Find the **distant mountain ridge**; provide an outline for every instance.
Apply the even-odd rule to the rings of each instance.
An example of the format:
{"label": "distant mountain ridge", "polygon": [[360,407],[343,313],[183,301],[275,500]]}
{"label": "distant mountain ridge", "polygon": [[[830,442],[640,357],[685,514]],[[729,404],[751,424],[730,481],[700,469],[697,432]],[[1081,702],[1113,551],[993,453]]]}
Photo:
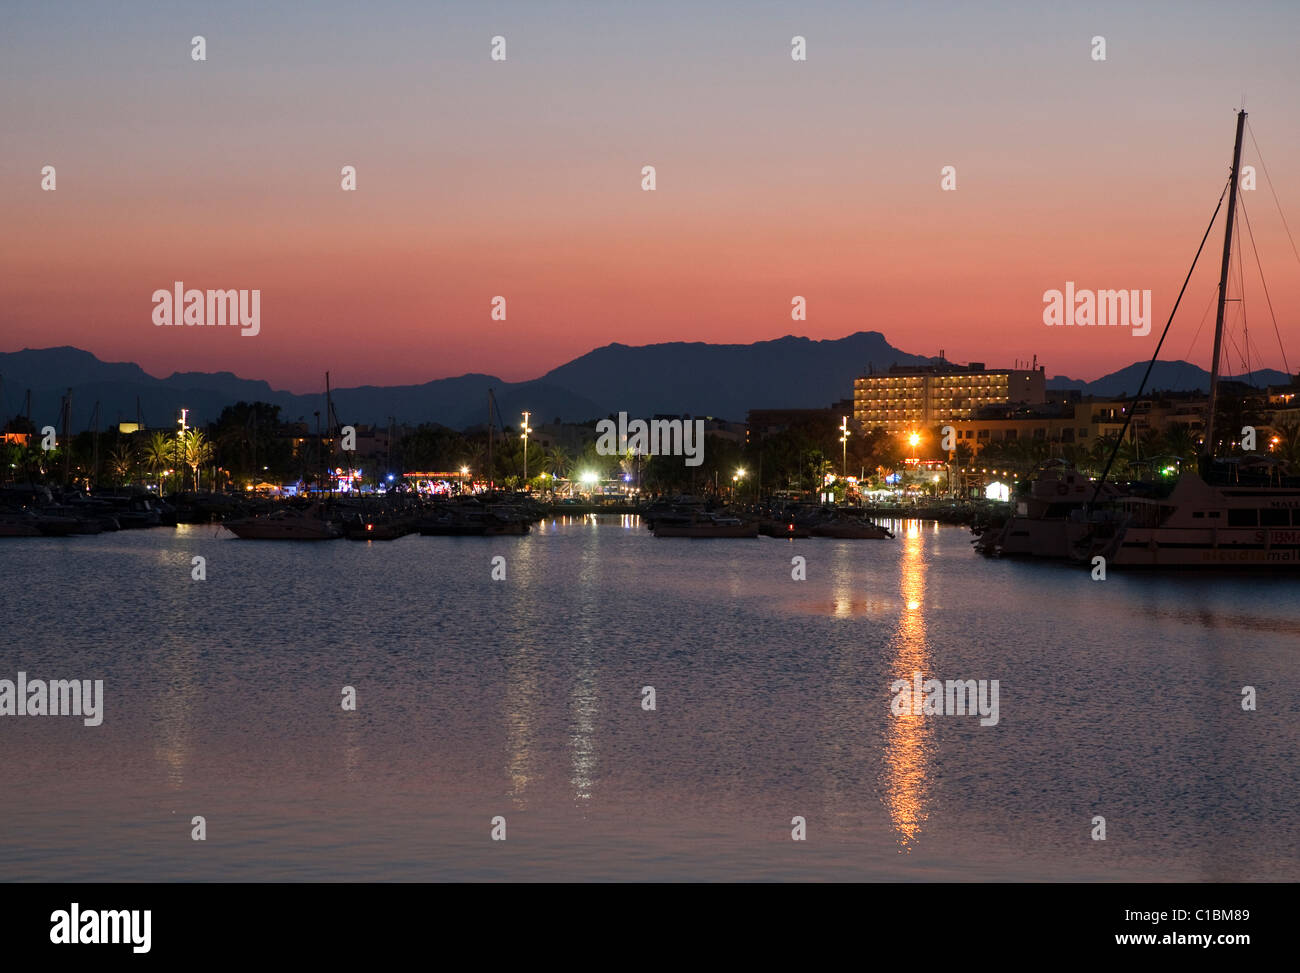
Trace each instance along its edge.
{"label": "distant mountain ridge", "polygon": [[[1084,394],[1102,397],[1119,397],[1135,394],[1141,385],[1148,362],[1137,362],[1090,382],[1084,382],[1059,375],[1047,380],[1047,387],[1057,389],[1078,389]],[[1168,361],[1156,360],[1145,390],[1171,392],[1194,391],[1208,392],[1210,383],[1210,371],[1183,360]],[[1262,369],[1243,376],[1222,376],[1226,380],[1238,380],[1257,387],[1289,384],[1293,377],[1275,369]]]}
{"label": "distant mountain ridge", "polygon": [[[487,421],[487,393],[490,388],[508,425],[526,408],[537,425],[557,418],[580,422],[625,410],[631,417],[668,413],[742,420],[751,408],[823,408],[852,394],[853,379],[873,368],[927,363],[934,360],[895,349],[880,332],[859,332],[839,339],[817,340],[793,336],[743,345],[676,342],[637,346],[614,343],[597,348],[532,380],[512,383],[490,375],[473,373],[414,385],[342,387],[331,391],[342,422],[385,424],[390,416],[400,423],[436,422],[458,429]],[[56,423],[62,394],[73,389],[72,429],[90,428],[96,401],[101,405],[100,428],[136,418],[137,408],[148,426],[172,426],[181,407],[190,409],[191,421],[202,424],[216,419],[224,407],[239,401],[266,401],[281,407],[283,419],[315,422],[314,412],[323,412],[323,393],[299,394],[272,388],[266,381],[242,378],[228,372],[177,372],[163,379],[151,376],[134,363],[104,362],[86,350],[67,346],[0,353],[3,421],[23,411],[25,390],[32,389],[32,419],[39,425]],[[1147,363],[1141,361],[1089,383],[1058,375],[1047,386],[1107,397],[1135,392]],[[1188,362],[1157,362],[1149,386],[1162,391],[1208,390],[1208,372]],[[1252,374],[1252,385],[1286,384],[1290,377],[1273,369]]]}

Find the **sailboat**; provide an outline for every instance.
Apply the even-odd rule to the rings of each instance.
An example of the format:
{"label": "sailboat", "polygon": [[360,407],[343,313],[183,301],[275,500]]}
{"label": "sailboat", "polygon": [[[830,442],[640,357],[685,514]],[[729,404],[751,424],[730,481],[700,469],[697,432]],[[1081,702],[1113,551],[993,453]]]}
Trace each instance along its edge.
{"label": "sailboat", "polygon": [[1219,459],[1214,456],[1216,411],[1225,310],[1243,131],[1247,112],[1238,113],[1219,288],[1206,429],[1199,472],[1184,472],[1167,498],[1127,496],[1111,504],[1121,516],[1094,524],[1075,543],[1072,555],[1082,561],[1104,556],[1107,566],[1131,567],[1300,568],[1300,477],[1291,476],[1271,458],[1247,456]]}

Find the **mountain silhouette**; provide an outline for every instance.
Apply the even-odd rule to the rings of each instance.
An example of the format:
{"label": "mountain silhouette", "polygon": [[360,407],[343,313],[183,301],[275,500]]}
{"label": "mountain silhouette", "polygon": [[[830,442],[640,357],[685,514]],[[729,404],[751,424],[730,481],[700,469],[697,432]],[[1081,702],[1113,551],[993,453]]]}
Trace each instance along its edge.
{"label": "mountain silhouette", "polygon": [[[792,336],[749,344],[676,342],[637,346],[615,343],[597,348],[530,381],[512,383],[487,374],[469,374],[412,385],[333,388],[335,410],[343,423],[438,423],[459,429],[487,422],[489,388],[507,425],[514,425],[525,408],[532,413],[534,425],[560,419],[577,423],[623,411],[636,418],[668,413],[743,421],[750,408],[822,408],[852,395],[853,379],[874,369],[932,361],[894,348],[880,332],[859,332],[837,340],[816,340]],[[214,421],[224,407],[239,401],[264,401],[280,406],[284,420],[301,419],[313,427],[318,410],[324,418],[323,374],[321,393],[299,394],[272,388],[269,383],[224,372],[178,372],[161,379],[150,375],[134,363],[104,362],[86,350],[67,346],[0,353],[0,406],[5,420],[23,412],[25,391],[31,389],[33,422],[58,426],[61,396],[72,388],[72,431],[92,428],[95,404],[100,403],[100,429],[137,418],[137,409],[149,427],[173,427],[180,408],[188,408],[191,425]],[[1057,375],[1047,385],[1107,397],[1136,392],[1147,363],[1140,361],[1089,383]],[[1147,389],[1173,391],[1208,390],[1208,372],[1185,361],[1157,362]],[[1289,377],[1275,370],[1262,370],[1242,379],[1256,386],[1288,383]]]}

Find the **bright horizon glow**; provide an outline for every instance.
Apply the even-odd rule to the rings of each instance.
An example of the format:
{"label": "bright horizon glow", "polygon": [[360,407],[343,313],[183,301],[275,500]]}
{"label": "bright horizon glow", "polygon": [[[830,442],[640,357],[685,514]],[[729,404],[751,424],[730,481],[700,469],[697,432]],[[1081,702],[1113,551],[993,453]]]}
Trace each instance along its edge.
{"label": "bright horizon glow", "polygon": [[[1257,169],[1258,188],[1241,194],[1250,223],[1231,280],[1245,279],[1245,301],[1229,305],[1225,371],[1284,367],[1253,258],[1256,245],[1292,371],[1300,364],[1300,272],[1272,195],[1300,234],[1300,73],[1293,68],[1300,7],[1288,0],[1255,0],[1233,16],[1212,5],[1100,1],[1083,10],[1026,3],[859,5],[823,0],[799,7],[667,1],[651,10],[623,4],[348,4],[333,0],[287,9],[239,0],[216,6],[181,0],[168,5],[30,5],[8,16],[0,39],[1,128],[0,351],[73,345],[109,362],[135,362],[152,375],[226,371],[294,393],[315,392],[326,369],[344,386],[413,384],[476,372],[522,382],[612,342],[636,346],[675,341],[746,344],[797,334],[816,341],[876,330],[902,352],[1005,367],[1037,357],[1052,376],[1088,380],[1150,358],[1231,163],[1234,108],[1250,111],[1242,162]],[[189,287],[261,290],[261,328],[254,338],[227,328],[154,328],[149,295],[178,281]],[[1151,334],[1135,338],[1128,328],[1049,328],[1042,323],[1043,294],[1072,282],[1082,289],[1151,290]],[[1217,285],[1221,214],[1160,357],[1208,365],[1213,327],[1197,327]],[[488,39],[507,35],[510,59],[493,64]],[[808,61],[791,62],[789,37],[807,36]],[[208,61],[190,61],[189,38],[206,36]],[[1108,60],[1091,61],[1090,38],[1106,35]],[[357,167],[357,191],[340,189],[341,166]],[[639,188],[644,164],[657,166],[656,191]],[[44,165],[57,167],[57,190],[39,188]],[[491,299],[507,298],[507,320],[491,320]],[[956,191],[939,188],[945,165],[956,167]],[[793,297],[807,299],[806,319],[791,318]]]}

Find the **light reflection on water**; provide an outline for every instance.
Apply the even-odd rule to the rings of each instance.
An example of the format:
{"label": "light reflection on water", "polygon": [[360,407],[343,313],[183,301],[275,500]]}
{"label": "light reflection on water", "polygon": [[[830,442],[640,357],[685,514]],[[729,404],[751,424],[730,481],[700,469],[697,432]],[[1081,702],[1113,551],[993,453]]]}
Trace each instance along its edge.
{"label": "light reflection on water", "polygon": [[[906,712],[888,721],[887,745],[883,757],[887,806],[902,848],[909,851],[918,838],[927,816],[928,766],[935,720]],[[915,672],[929,673],[930,666],[927,650],[924,601],[926,592],[926,564],[920,526],[912,522],[899,538],[902,548],[900,560],[900,595],[903,606],[891,645],[891,673],[895,679],[910,683]]]}
{"label": "light reflection on water", "polygon": [[[0,542],[0,577],[15,579],[0,612],[5,638],[0,674],[105,679],[105,725],[89,729],[70,719],[0,718],[7,779],[40,784],[0,788],[0,879],[863,878],[1300,879],[1300,842],[1294,825],[1300,612],[1295,579],[1133,575],[1096,583],[1076,568],[978,559],[963,529],[896,521],[894,541],[654,539],[633,517],[552,517],[524,538],[408,538],[385,543],[280,544],[237,541],[210,527]],[[1001,680],[1001,723],[982,729],[974,719],[890,714],[890,684],[920,671],[927,677]],[[493,849],[487,822],[509,816],[509,843]],[[209,841],[189,842],[190,815],[208,817]],[[1260,711],[1240,711],[1241,686],[1260,687]],[[208,582],[189,581],[191,555],[208,557]],[[1093,814],[1108,817],[1109,841],[1088,840]],[[790,819],[806,816],[809,841],[790,842]],[[341,686],[357,687],[358,711],[341,711]],[[807,581],[791,580],[792,556],[807,558]],[[490,559],[505,556],[507,580],[492,582]],[[645,685],[656,687],[656,711],[640,707]]]}

